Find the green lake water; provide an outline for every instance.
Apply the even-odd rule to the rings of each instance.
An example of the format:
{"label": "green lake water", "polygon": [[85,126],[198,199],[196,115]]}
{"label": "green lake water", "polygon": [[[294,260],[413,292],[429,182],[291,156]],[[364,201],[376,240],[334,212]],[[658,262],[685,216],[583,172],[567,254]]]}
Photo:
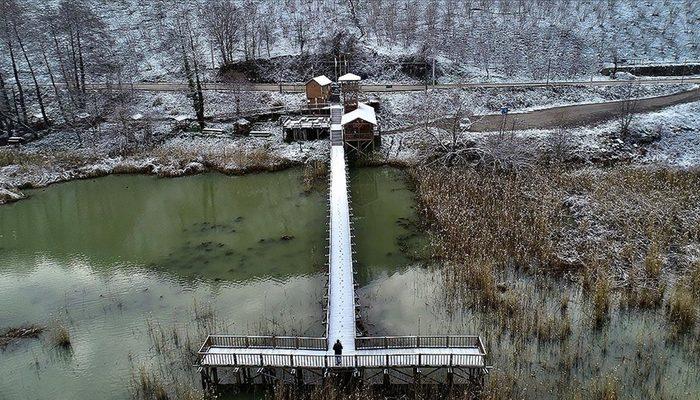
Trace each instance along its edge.
{"label": "green lake water", "polygon": [[[116,176],[65,183],[30,192],[32,198],[0,208],[0,329],[35,323],[48,328],[40,338],[15,342],[0,352],[0,399],[129,399],[141,368],[162,375],[175,394],[200,385],[193,367],[193,354],[207,333],[322,335],[327,194],[324,190],[303,194],[300,170],[289,171],[235,177],[213,174],[163,180],[146,176]],[[487,312],[447,304],[439,268],[423,266],[418,260],[425,253],[426,239],[415,231],[414,196],[402,172],[388,168],[352,169],[350,177],[362,323],[369,334],[482,334],[497,370],[517,378],[516,393],[528,398],[571,398],[577,387],[584,399],[600,374],[616,376],[625,398],[695,398],[699,388],[698,355],[688,352],[688,346],[667,341],[661,312],[616,312],[607,327],[595,332],[589,328],[588,301],[575,286],[536,282],[521,276],[503,277],[508,284],[533,293],[533,301],[544,303],[547,314],[557,315],[561,293],[569,293],[568,317],[572,322],[572,336],[564,343],[522,343],[492,324]],[[55,346],[50,337],[58,324],[70,331],[72,346],[68,351]],[[650,372],[639,377],[640,364]]]}
{"label": "green lake water", "polygon": [[[178,357],[163,355],[175,347],[196,347],[210,331],[247,334],[261,333],[323,336],[322,314],[326,252],[326,191],[303,194],[300,170],[235,177],[212,174],[164,180],[147,176],[114,176],[61,184],[29,192],[32,198],[0,208],[0,330],[33,323],[49,327],[39,340],[17,341],[0,352],[0,399],[121,399],[130,397],[132,380],[142,366],[150,370],[167,369],[166,375],[186,386],[198,387],[197,373]],[[370,247],[357,258],[369,271],[392,270],[410,263],[398,246],[411,232],[399,219],[411,217],[411,195],[397,171],[388,169],[362,169],[351,175],[355,200],[359,242]],[[50,333],[59,325],[69,328],[72,348],[66,351],[53,345]],[[364,233],[374,232],[370,241]]]}

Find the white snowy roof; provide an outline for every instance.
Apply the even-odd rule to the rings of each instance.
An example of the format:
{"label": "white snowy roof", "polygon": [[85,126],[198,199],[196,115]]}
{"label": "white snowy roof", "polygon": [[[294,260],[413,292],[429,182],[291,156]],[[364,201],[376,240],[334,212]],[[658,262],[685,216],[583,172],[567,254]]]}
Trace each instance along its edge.
{"label": "white snowy roof", "polygon": [[359,76],[351,73],[347,73],[339,78],[338,79],[339,82],[358,81],[362,80],[361,79]]}
{"label": "white snowy roof", "polygon": [[376,116],[374,108],[370,106],[363,103],[358,103],[358,107],[357,109],[342,116],[341,125],[344,125],[357,119],[361,119],[374,125],[378,125],[377,124]]}
{"label": "white snowy roof", "polygon": [[311,80],[316,81],[319,85],[324,86],[331,84],[332,82],[329,78],[324,75],[320,75],[311,79]]}

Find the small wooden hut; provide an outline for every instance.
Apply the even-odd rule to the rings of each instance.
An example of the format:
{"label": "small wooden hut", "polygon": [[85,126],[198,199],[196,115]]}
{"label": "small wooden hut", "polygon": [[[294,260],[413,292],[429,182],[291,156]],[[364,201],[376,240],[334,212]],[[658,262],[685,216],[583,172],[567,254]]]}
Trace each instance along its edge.
{"label": "small wooden hut", "polygon": [[330,130],[330,117],[316,116],[302,115],[300,116],[283,117],[282,122],[283,133],[285,142],[315,140],[328,138]]}
{"label": "small wooden hut", "polygon": [[308,108],[318,108],[327,106],[328,100],[331,94],[331,87],[332,81],[324,75],[321,75],[313,78],[307,82],[305,86],[307,99]]}
{"label": "small wooden hut", "polygon": [[357,103],[356,108],[342,116],[341,124],[344,131],[343,137],[346,145],[359,153],[364,153],[375,149],[375,142],[379,142],[380,133],[378,128],[378,124],[374,108],[364,103]]}

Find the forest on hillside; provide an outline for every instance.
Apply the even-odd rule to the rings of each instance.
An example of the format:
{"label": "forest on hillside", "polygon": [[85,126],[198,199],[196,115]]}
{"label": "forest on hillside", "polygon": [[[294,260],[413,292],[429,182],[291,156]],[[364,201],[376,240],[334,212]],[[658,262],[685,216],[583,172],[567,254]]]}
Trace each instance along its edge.
{"label": "forest on hillside", "polygon": [[[188,81],[198,110],[197,88],[202,81],[218,79],[235,83],[304,81],[313,74],[335,75],[339,63],[371,82],[423,82],[434,72],[438,82],[473,80],[502,80],[583,79],[596,74],[604,64],[621,60],[679,62],[700,59],[700,3],[692,0],[609,0],[605,1],[551,0],[427,0],[200,0],[184,3],[168,0],[76,0],[32,1],[0,0],[0,113],[3,126],[28,123],[31,118],[47,121],[48,107],[67,118],[86,111],[88,104],[86,86],[92,83],[120,84],[143,81]],[[100,108],[93,100],[92,108]]]}

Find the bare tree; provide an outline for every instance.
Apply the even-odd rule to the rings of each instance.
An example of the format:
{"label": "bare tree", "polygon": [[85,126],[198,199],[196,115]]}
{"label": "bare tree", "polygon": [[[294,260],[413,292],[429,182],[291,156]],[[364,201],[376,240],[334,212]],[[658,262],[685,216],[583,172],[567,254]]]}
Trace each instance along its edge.
{"label": "bare tree", "polygon": [[59,46],[59,52],[63,46],[68,56],[63,58],[68,60],[71,70],[73,87],[84,96],[86,91],[86,78],[89,69],[95,72],[104,72],[105,64],[109,62],[108,51],[113,45],[111,38],[107,33],[106,26],[102,20],[92,9],[89,3],[85,0],[60,0],[55,17],[59,22],[55,24],[59,31],[62,41]]}
{"label": "bare tree", "polygon": [[16,25],[13,28],[16,38],[28,67],[34,84],[37,101],[39,105],[41,114],[44,121],[44,125],[48,127],[50,124],[49,120],[47,116],[42,93],[36,77],[36,74],[26,50],[26,48],[23,42],[20,34]]}
{"label": "bare tree", "polygon": [[199,64],[198,60],[200,56],[197,43],[190,22],[188,13],[184,10],[178,17],[175,28],[175,39],[180,50],[181,60],[184,74],[188,82],[189,92],[189,96],[193,102],[193,106],[199,126],[202,130],[205,126],[204,115],[204,101]]}
{"label": "bare tree", "polygon": [[15,107],[17,114],[17,118],[27,123],[27,110],[23,87],[20,77],[14,46],[14,31],[15,27],[22,18],[23,13],[23,9],[19,6],[15,0],[0,0],[0,15],[1,33],[9,54],[13,73],[18,92],[18,103],[19,107]]}
{"label": "bare tree", "polygon": [[632,83],[627,83],[623,88],[623,96],[619,103],[618,114],[618,122],[620,134],[624,139],[630,134],[630,126],[636,112],[637,111],[638,101],[635,97],[636,88],[634,87]]}
{"label": "bare tree", "polygon": [[[474,155],[474,147],[464,139],[464,133],[476,122],[480,119],[472,111],[467,109],[462,98],[456,93],[449,103],[449,111],[431,105],[429,101],[424,102],[424,108],[421,112],[424,126],[423,131],[432,140],[432,146],[424,161],[430,165],[438,163],[448,167],[458,164],[466,164]],[[448,117],[441,119],[441,115],[450,113]]]}
{"label": "bare tree", "polygon": [[561,164],[570,158],[573,152],[574,148],[571,138],[571,132],[570,132],[563,128],[557,128],[554,132],[550,133],[548,139],[551,155],[551,159],[554,163]]}
{"label": "bare tree", "polygon": [[209,4],[204,10],[203,15],[206,30],[211,39],[216,45],[224,65],[231,63],[234,59],[237,48],[239,36],[239,29],[241,20],[239,16],[239,10],[232,0],[215,0]]}
{"label": "bare tree", "polygon": [[264,41],[268,59],[271,56],[271,46],[275,44],[276,39],[275,32],[275,23],[272,15],[266,14],[260,19],[259,24],[259,28],[261,40]]}
{"label": "bare tree", "polygon": [[0,71],[0,131],[5,132],[7,137],[11,135],[14,125],[13,120],[12,109],[8,94],[5,86],[5,82],[2,71]]}
{"label": "bare tree", "polygon": [[304,18],[300,16],[296,16],[293,22],[294,28],[295,40],[300,50],[300,54],[304,55],[304,48],[308,39],[308,32],[306,26],[307,22]]}

